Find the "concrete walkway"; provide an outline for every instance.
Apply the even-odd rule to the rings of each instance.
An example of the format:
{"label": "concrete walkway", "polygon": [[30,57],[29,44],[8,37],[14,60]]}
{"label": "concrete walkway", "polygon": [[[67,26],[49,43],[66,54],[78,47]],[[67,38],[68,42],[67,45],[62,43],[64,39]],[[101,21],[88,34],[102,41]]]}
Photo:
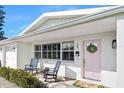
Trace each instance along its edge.
{"label": "concrete walkway", "polygon": [[0,78],[0,88],[18,88],[18,86],[13,83],[10,82],[1,77]]}

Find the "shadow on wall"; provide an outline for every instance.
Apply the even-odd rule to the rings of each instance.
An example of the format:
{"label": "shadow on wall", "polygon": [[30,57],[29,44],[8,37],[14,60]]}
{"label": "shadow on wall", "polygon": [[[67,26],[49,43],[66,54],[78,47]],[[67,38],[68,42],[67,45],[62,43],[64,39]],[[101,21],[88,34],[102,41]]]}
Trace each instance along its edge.
{"label": "shadow on wall", "polygon": [[70,68],[66,66],[65,69],[65,77],[72,78],[72,79],[76,79],[76,72],[75,72]]}

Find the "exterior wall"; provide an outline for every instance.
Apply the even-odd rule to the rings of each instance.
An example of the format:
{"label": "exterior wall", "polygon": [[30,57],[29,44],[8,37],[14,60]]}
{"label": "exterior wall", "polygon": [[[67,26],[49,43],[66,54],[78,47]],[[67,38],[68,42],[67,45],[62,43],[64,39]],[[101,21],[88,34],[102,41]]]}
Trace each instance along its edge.
{"label": "exterior wall", "polygon": [[0,50],[1,48],[0,53],[1,66],[5,66],[5,50],[3,46],[0,46]]}
{"label": "exterior wall", "polygon": [[[32,55],[33,51],[33,47],[31,43],[25,43],[17,42],[19,43],[14,43],[8,44],[1,46],[0,47],[1,48],[3,49],[0,51],[0,59],[3,67],[4,66],[13,68],[17,68],[24,69],[25,65],[30,63],[31,58],[33,58],[33,53]],[[16,49],[13,49],[14,48]]]}
{"label": "exterior wall", "polygon": [[[104,85],[112,87],[116,87],[117,86],[116,82],[117,84],[116,80],[118,76],[116,76],[120,73],[116,73],[116,49],[112,49],[112,40],[115,39],[116,39],[116,33],[115,31],[111,31],[111,32],[100,33],[96,34],[86,35],[81,36],[72,38],[69,38],[45,41],[32,43],[25,43],[19,42],[16,44],[10,44],[3,46],[3,49],[6,49],[4,50],[2,50],[4,55],[6,54],[3,59],[1,58],[4,56],[0,56],[0,59],[5,60],[4,65],[6,62],[6,66],[9,66],[15,68],[19,68],[24,69],[25,65],[30,63],[31,58],[35,57],[34,56],[34,45],[37,44],[53,43],[58,42],[73,41],[74,41],[74,52],[77,51],[79,51],[79,56],[76,56],[74,53],[74,61],[62,61],[62,64],[59,70],[58,74],[63,76],[75,79],[82,80],[83,78],[83,41],[87,40],[100,39],[101,41],[102,46],[101,51],[101,60],[102,64],[101,77],[101,81]],[[54,67],[55,65],[56,60],[43,59],[42,58],[40,62],[43,63],[44,67]],[[13,50],[13,47],[15,47],[15,50]],[[117,66],[117,71],[119,70]],[[13,58],[12,56],[13,54]],[[5,51],[7,52],[4,52]],[[9,57],[11,58],[8,58]]]}
{"label": "exterior wall", "polygon": [[10,43],[12,44],[8,44],[1,46],[0,47],[2,50],[0,52],[0,59],[3,67],[4,66],[13,68],[17,68],[17,44],[15,43]]}
{"label": "exterior wall", "polygon": [[[58,74],[63,76],[81,80],[83,76],[83,41],[87,40],[100,39],[101,41],[102,46],[101,49],[101,60],[102,64],[101,77],[101,82],[107,86],[115,87],[116,83],[115,78],[116,80],[116,49],[112,49],[112,40],[116,39],[116,31],[111,31],[109,32],[99,33],[97,34],[85,35],[77,37],[71,38],[60,39],[54,40],[50,40],[39,42],[39,44],[52,43],[58,42],[62,43],[60,42],[70,41],[74,41],[74,51],[79,51],[80,53],[80,55],[78,56],[74,55],[74,61],[62,61],[62,64],[59,70]],[[43,62],[44,67],[54,67],[55,65],[56,60],[42,59],[41,60],[42,64]],[[114,78],[112,77],[113,75],[114,77]],[[112,81],[109,81],[110,80]]]}
{"label": "exterior wall", "polygon": [[5,61],[6,67],[17,68],[17,44],[13,43],[15,44],[9,44],[5,45],[5,49],[4,47],[5,51]]}
{"label": "exterior wall", "polygon": [[62,23],[66,22],[73,19],[78,17],[79,16],[75,17],[65,18],[52,18],[46,19],[48,20],[44,22],[38,29],[40,29],[52,26]]}
{"label": "exterior wall", "polygon": [[6,67],[17,68],[17,55],[14,50],[7,50],[6,53]]}
{"label": "exterior wall", "polygon": [[102,54],[102,70],[107,71],[114,71],[115,73],[116,69],[116,49],[113,49],[112,46],[112,40],[115,40],[116,38],[116,32],[114,33],[110,33],[106,34],[102,40],[102,52],[101,50]]}
{"label": "exterior wall", "polygon": [[102,83],[106,86],[114,88],[118,87],[117,86],[117,72],[109,71],[102,71],[101,76]]}
{"label": "exterior wall", "polygon": [[124,73],[123,75],[124,71],[124,60],[123,62],[124,58],[124,15],[121,15],[117,17],[117,41],[118,39],[117,44],[117,86],[120,87],[124,87]]}
{"label": "exterior wall", "polygon": [[33,47],[31,43],[25,43],[19,42],[18,45],[18,55],[17,53],[18,57],[17,55],[18,60],[17,64],[18,68],[23,69],[25,68],[25,65],[30,63],[31,59],[32,58],[33,58],[32,54],[33,52],[32,51]]}
{"label": "exterior wall", "polygon": [[[81,36],[72,38],[68,38],[53,40],[31,43],[25,43],[19,42],[16,44],[6,45],[2,47],[6,48],[6,50],[2,50],[7,52],[2,52],[6,54],[10,57],[6,62],[8,63],[6,65],[10,66],[14,68],[19,68],[24,69],[25,65],[30,63],[31,58],[35,57],[34,56],[34,45],[37,44],[53,43],[58,42],[63,43],[61,42],[70,41],[74,41],[74,52],[77,51],[79,51],[79,56],[76,56],[74,53],[74,61],[62,61],[62,64],[59,70],[58,74],[63,76],[75,79],[82,80],[83,78],[83,41],[87,40],[100,39],[101,41],[102,46],[101,51],[101,60],[102,64],[101,77],[101,81],[104,85],[112,87],[116,87],[117,83],[116,81],[117,77],[116,68],[116,49],[112,49],[112,40],[115,39],[116,39],[116,33],[115,31],[111,31],[111,32],[100,33],[96,34],[86,35]],[[43,59],[42,58],[40,62],[45,66],[42,67],[54,67],[55,65],[56,60]],[[14,56],[16,60],[11,60],[14,58],[11,58],[12,55]],[[15,47],[15,50],[13,51],[13,47]],[[8,58],[4,56],[5,60]],[[2,57],[3,56],[0,56],[0,60]],[[14,64],[14,65],[11,63],[12,61]],[[13,52],[14,54],[12,54]]]}
{"label": "exterior wall", "polygon": [[0,60],[1,64],[0,62],[1,66],[3,66],[3,54],[1,50],[0,53]]}

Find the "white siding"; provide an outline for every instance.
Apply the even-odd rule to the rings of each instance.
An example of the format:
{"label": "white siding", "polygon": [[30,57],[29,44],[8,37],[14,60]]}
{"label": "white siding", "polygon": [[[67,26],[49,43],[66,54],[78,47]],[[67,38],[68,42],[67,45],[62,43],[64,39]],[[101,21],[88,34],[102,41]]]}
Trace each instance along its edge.
{"label": "white siding", "polygon": [[18,61],[17,66],[18,64],[18,68],[23,69],[25,68],[25,65],[30,63],[32,56],[32,52],[33,54],[32,50],[33,48],[31,43],[23,43],[19,42],[18,45],[18,54],[17,55]]}
{"label": "white siding", "polygon": [[2,55],[4,55],[3,59],[4,57],[4,62],[6,63],[4,63],[6,67],[15,68],[17,68],[17,44],[15,43],[11,43],[13,44],[8,44],[4,46],[4,50],[5,52],[3,53],[6,53]]}
{"label": "white siding", "polygon": [[[115,87],[117,82],[115,81],[117,77],[116,72],[116,49],[112,49],[112,40],[115,39],[116,39],[116,31],[113,31],[109,32],[100,33],[96,34],[84,35],[78,37],[72,38],[66,38],[46,41],[31,43],[26,43],[18,42],[18,44],[5,45],[4,47],[6,47],[6,66],[10,66],[14,68],[19,68],[24,69],[25,65],[30,63],[31,58],[35,57],[34,56],[34,45],[37,44],[51,43],[60,42],[70,41],[74,41],[74,51],[80,51],[80,55],[78,56],[75,55],[74,60],[75,61],[62,61],[62,64],[59,70],[58,74],[63,76],[72,78],[82,80],[83,74],[83,41],[87,40],[100,39],[101,39],[102,48],[101,57],[102,66],[101,75],[101,81],[104,85],[112,87]],[[55,61],[57,60],[53,60],[41,59],[41,62],[43,62],[44,67],[54,67],[55,65]],[[13,52],[13,47],[16,47],[16,50],[14,51]],[[8,46],[8,50],[7,48]]]}
{"label": "white siding", "polygon": [[[117,73],[115,72],[116,70],[116,49],[112,49],[112,40],[115,39],[116,39],[116,31],[109,31],[111,32],[107,32],[95,34],[87,35],[83,35],[79,37],[72,38],[68,38],[53,40],[49,40],[42,42],[42,44],[47,43],[63,42],[68,41],[74,41],[75,50],[73,51],[80,51],[80,56],[75,56],[74,61],[62,61],[62,65],[61,66],[58,74],[64,76],[76,79],[82,79],[83,75],[83,41],[87,40],[100,39],[101,39],[102,48],[101,49],[102,52],[101,56],[102,68],[101,73],[102,77],[106,77],[107,78],[102,78],[102,83],[105,84],[103,83],[108,84],[105,86],[107,86],[111,85],[111,81],[110,84],[107,77],[109,77],[113,80],[113,78],[109,76],[111,76],[111,74],[105,73],[102,72],[105,71],[112,73],[110,72],[112,71],[113,73]],[[41,59],[44,65],[44,67],[54,67],[56,62],[55,61],[57,60]],[[113,82],[113,86],[115,86],[115,82]]]}
{"label": "white siding", "polygon": [[103,81],[101,81],[104,85],[108,87],[117,88],[117,72],[107,71],[102,71],[101,76],[101,80]]}
{"label": "white siding", "polygon": [[17,59],[15,51],[6,51],[6,67],[17,68]]}
{"label": "white siding", "polygon": [[117,86],[120,87],[124,87],[124,15],[117,18]]}
{"label": "white siding", "polygon": [[38,30],[49,27],[53,26],[66,22],[75,18],[77,17],[71,17],[69,18],[50,18],[48,19],[42,24],[38,27],[37,26],[37,30]]}
{"label": "white siding", "polygon": [[4,65],[3,54],[4,56],[3,50],[0,50],[0,56],[1,66],[5,66]]}

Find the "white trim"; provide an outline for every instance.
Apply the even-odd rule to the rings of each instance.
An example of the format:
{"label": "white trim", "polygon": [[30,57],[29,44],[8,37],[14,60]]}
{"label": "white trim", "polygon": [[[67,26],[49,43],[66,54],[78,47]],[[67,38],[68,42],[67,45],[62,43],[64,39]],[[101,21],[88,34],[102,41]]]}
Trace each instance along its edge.
{"label": "white trim", "polygon": [[23,30],[19,35],[19,36],[22,35],[35,25],[39,23],[37,22],[43,21],[40,23],[42,23],[48,19],[48,18],[52,18],[57,17],[58,19],[58,17],[62,18],[60,17],[64,18],[66,16],[67,18],[67,15],[70,19],[70,16],[80,16],[78,15],[83,16],[84,14],[84,16],[88,14],[91,14],[96,13],[110,9],[115,7],[116,6],[112,6],[108,7],[104,7],[96,8],[85,9],[71,10],[64,11],[52,12],[45,13],[38,18],[30,25],[25,29],[24,28],[24,32]]}

